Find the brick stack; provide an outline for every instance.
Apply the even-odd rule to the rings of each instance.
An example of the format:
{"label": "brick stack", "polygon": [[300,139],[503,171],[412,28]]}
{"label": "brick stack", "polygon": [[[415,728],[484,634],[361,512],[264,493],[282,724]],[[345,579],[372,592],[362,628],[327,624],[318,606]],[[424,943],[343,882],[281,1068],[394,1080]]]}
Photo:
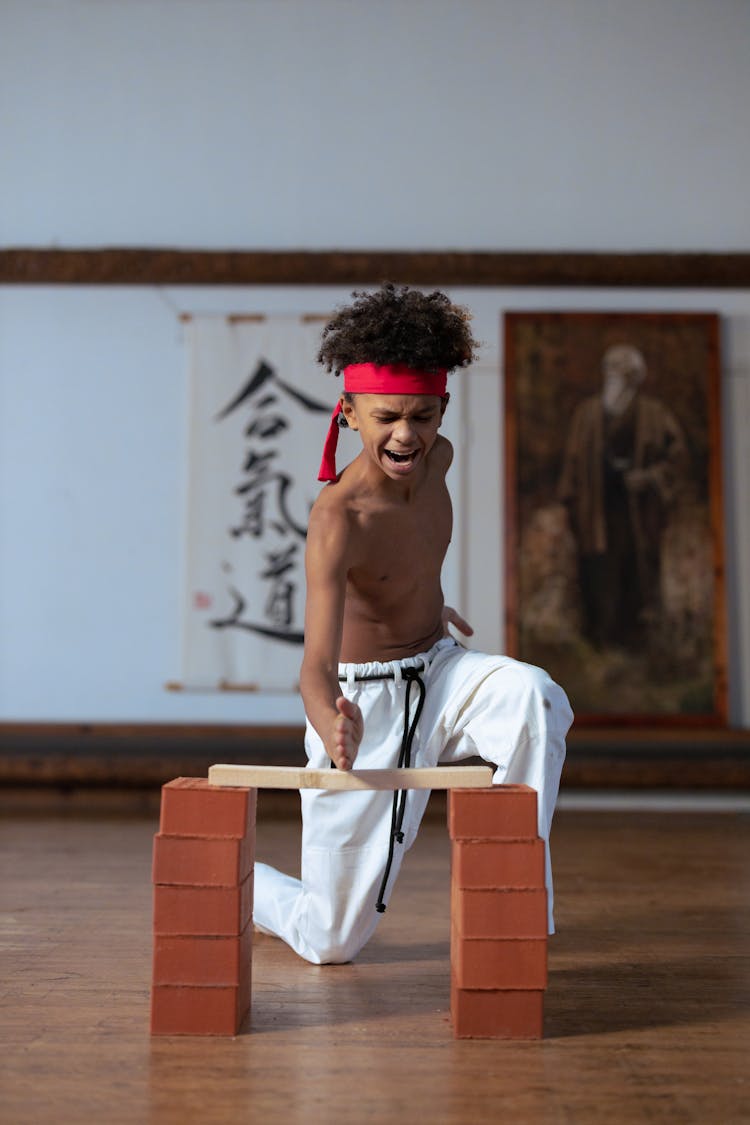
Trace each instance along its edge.
{"label": "brick stack", "polygon": [[162,787],[160,832],[155,836],[153,858],[154,906],[154,942],[151,1005],[151,1033],[155,1035],[236,1035],[249,1011],[251,996],[251,958],[256,790],[210,786],[205,779],[179,778]]}
{"label": "brick stack", "polygon": [[481,789],[451,790],[448,801],[448,822],[452,845],[451,895],[451,1015],[455,1038],[541,1038],[543,1026],[543,1001],[547,978],[547,908],[545,884],[545,844],[537,835],[537,796],[534,790],[522,785],[503,785]]}

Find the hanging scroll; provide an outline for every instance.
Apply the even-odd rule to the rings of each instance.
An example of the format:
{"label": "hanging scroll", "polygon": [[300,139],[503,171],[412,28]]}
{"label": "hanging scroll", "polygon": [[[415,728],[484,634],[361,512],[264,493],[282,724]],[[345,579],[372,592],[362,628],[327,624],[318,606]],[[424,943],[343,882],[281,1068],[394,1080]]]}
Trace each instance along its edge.
{"label": "hanging scroll", "polygon": [[190,354],[191,399],[186,594],[182,685],[187,688],[229,688],[266,691],[293,691],[297,688],[302,651],[305,592],[304,551],[309,511],[320,488],[316,476],[330,412],[340,390],[340,383],[315,362],[322,326],[320,320],[294,316],[248,317],[192,317],[187,325]]}

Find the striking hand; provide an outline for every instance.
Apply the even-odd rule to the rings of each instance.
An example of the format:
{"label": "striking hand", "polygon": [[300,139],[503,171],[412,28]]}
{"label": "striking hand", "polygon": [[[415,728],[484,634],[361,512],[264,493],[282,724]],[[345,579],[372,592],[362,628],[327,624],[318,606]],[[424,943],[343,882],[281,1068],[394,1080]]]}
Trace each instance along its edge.
{"label": "striking hand", "polygon": [[336,767],[343,770],[350,770],[353,765],[364,730],[363,718],[359,706],[342,696],[336,700],[336,707],[339,713],[334,722],[333,728],[332,747],[329,753]]}

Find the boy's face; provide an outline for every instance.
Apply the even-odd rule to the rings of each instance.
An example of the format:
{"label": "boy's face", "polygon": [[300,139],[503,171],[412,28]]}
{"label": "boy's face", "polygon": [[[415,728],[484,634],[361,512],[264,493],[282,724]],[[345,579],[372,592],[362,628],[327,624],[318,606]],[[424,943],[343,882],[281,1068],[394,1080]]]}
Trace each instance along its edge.
{"label": "boy's face", "polygon": [[342,410],[350,428],[359,432],[365,453],[391,479],[404,479],[417,471],[435,442],[449,396],[368,394],[359,393],[354,395],[351,403],[342,397]]}

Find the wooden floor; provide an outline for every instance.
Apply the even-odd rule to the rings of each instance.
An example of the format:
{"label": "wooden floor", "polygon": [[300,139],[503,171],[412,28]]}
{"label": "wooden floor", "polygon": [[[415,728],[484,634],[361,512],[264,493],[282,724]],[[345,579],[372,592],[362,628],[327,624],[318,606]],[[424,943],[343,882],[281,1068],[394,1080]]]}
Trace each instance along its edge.
{"label": "wooden floor", "polygon": [[[0,1119],[4,1125],[229,1122],[329,1123],[416,1122],[420,1125],[510,1122],[514,1125],[665,1122],[725,1125],[750,1122],[750,818],[745,814],[559,812],[553,838],[558,902],[543,1042],[454,1041],[448,1020],[448,840],[438,817],[426,820],[377,935],[353,965],[311,967],[271,937],[255,939],[252,1032],[233,1039],[153,1039],[148,1037],[151,922],[150,853],[156,818],[5,817],[0,827],[0,934],[2,998],[0,1017]],[[259,827],[259,857],[295,869],[299,837],[296,821],[265,817]]]}

